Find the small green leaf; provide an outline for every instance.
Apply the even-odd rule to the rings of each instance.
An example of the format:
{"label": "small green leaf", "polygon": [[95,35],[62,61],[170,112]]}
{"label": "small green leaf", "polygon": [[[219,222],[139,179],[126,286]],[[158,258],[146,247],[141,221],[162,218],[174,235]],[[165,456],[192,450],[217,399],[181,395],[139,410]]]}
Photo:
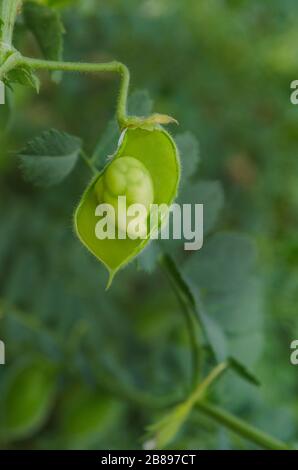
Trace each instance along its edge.
{"label": "small green leaf", "polygon": [[22,66],[17,67],[9,72],[6,76],[6,82],[11,83],[17,83],[25,86],[29,86],[35,89],[38,94],[40,86],[40,82],[39,79],[36,74],[32,72],[32,71],[29,66],[24,65],[20,65]]}
{"label": "small green leaf", "polygon": [[260,382],[250,370],[241,363],[233,357],[229,357],[228,360],[229,366],[241,377],[245,380],[255,385],[259,386]]}
{"label": "small green leaf", "polygon": [[39,186],[51,186],[59,183],[68,176],[75,166],[80,152],[82,143],[80,139],[71,135],[53,130],[43,132],[40,137],[37,137],[28,143],[24,150],[19,153],[20,165],[26,179],[31,182]]}
{"label": "small green leaf", "polygon": [[64,29],[58,12],[46,6],[32,2],[25,2],[23,11],[26,24],[35,37],[45,59],[49,60],[58,61],[62,59],[63,47],[63,37]]}

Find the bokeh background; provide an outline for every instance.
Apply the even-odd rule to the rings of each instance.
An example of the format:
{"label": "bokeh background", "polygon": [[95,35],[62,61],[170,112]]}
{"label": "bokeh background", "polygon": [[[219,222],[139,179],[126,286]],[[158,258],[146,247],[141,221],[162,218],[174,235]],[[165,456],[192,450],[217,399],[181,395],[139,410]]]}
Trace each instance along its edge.
{"label": "bokeh background", "polygon": [[[129,66],[132,76],[132,107],[135,112],[154,103],[154,111],[174,115],[181,125],[170,129],[181,147],[186,176],[192,178],[182,194],[186,201],[206,203],[206,236],[203,250],[185,261],[178,247],[169,244],[165,249],[178,259],[195,290],[202,295],[208,319],[212,319],[217,348],[223,337],[229,351],[256,374],[262,385],[255,387],[229,372],[214,389],[210,399],[239,417],[286,441],[294,442],[298,439],[297,368],[290,363],[290,342],[298,337],[297,297],[298,293],[298,158],[298,109],[290,101],[290,82],[298,78],[297,40],[297,2],[293,0],[262,2],[255,0],[82,0],[61,3],[65,32],[64,58],[68,60],[101,61],[120,60]],[[72,213],[91,175],[82,162],[60,186],[47,189],[37,188],[23,180],[15,153],[31,138],[46,129],[53,127],[81,137],[88,153],[98,146],[101,165],[117,140],[113,122],[118,82],[113,75],[87,77],[67,74],[58,85],[45,73],[39,95],[29,88],[16,86],[11,100],[12,114],[8,129],[4,132],[5,108],[0,109],[0,337],[6,344],[6,366],[0,366],[0,448],[66,449],[134,449],[142,447],[146,427],[159,418],[174,394],[184,393],[190,372],[189,343],[184,319],[174,291],[156,261],[155,247],[149,249],[141,259],[121,272],[109,292],[105,292],[106,272],[80,244],[73,233]],[[253,449],[253,445],[194,411],[171,447],[182,449]],[[16,34],[17,45],[27,55],[40,56],[36,44],[19,19]],[[206,347],[205,372],[212,360]]]}

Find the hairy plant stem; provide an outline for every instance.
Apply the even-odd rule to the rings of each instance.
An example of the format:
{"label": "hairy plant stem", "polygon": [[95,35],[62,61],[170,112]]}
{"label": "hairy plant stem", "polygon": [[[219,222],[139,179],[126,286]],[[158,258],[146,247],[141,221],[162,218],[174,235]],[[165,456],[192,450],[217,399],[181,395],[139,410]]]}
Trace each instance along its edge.
{"label": "hairy plant stem", "polygon": [[116,113],[118,122],[121,129],[128,126],[130,121],[127,115],[127,103],[130,78],[130,74],[128,68],[123,63],[116,61],[105,63],[99,63],[67,62],[48,61],[24,57],[22,57],[22,64],[28,66],[34,70],[63,71],[90,73],[118,73],[121,77],[121,82],[119,96],[117,104],[117,113]]}
{"label": "hairy plant stem", "polygon": [[[117,118],[120,129],[129,126],[130,120],[127,116],[127,103],[130,78],[130,74],[128,69],[123,63],[116,61],[96,64],[92,63],[49,61],[24,57],[17,52],[13,53],[14,50],[12,44],[14,26],[17,14],[23,0],[0,0],[0,17],[3,23],[1,31],[0,42],[0,80],[11,70],[18,66],[25,65],[34,70],[63,71],[93,73],[118,73],[121,77],[121,82],[119,95],[117,105]],[[7,52],[14,54],[14,61],[7,62]]]}

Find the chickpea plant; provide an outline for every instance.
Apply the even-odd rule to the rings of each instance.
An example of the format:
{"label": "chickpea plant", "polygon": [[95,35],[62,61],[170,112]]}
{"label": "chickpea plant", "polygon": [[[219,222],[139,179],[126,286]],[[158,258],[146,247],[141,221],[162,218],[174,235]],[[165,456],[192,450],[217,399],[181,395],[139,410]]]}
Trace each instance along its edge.
{"label": "chickpea plant", "polygon": [[[144,195],[150,181],[150,195],[139,199],[133,197],[131,203],[145,203],[148,207],[155,202],[163,202],[170,205],[177,193],[180,171],[178,151],[172,138],[160,126],[176,121],[169,116],[157,114],[142,118],[127,115],[127,105],[129,82],[129,71],[125,65],[116,61],[104,64],[70,63],[60,61],[31,59],[23,56],[12,47],[12,38],[13,24],[9,18],[22,6],[20,1],[3,2],[2,11],[3,24],[2,29],[0,78],[7,85],[14,82],[31,85],[39,90],[39,80],[35,74],[36,70],[44,69],[52,71],[73,71],[91,73],[115,72],[121,76],[121,86],[116,111],[119,129],[122,133],[122,142],[112,161],[120,157],[133,159],[145,175],[140,184],[144,189]],[[106,202],[107,190],[100,195],[99,185],[105,182],[112,171],[107,168],[101,174],[93,167],[89,157],[84,158],[96,174],[95,179],[87,189],[75,214],[75,228],[79,237],[89,250],[99,259],[104,262],[110,273],[110,284],[115,273],[141,251],[148,242],[149,235],[145,241],[118,240],[102,242],[95,237],[93,224],[91,223],[97,203]],[[78,155],[82,155],[81,142],[64,134],[50,132],[31,142],[22,153],[22,165],[27,176],[40,184],[52,185],[61,182],[74,168]],[[44,54],[47,59],[60,59],[62,53],[61,36],[63,29],[58,15],[46,7],[30,2],[23,3],[25,21],[36,37]],[[45,154],[53,155],[62,155],[58,162],[45,155],[36,163],[36,156]],[[115,188],[110,185],[110,190],[117,189],[117,183]],[[127,191],[132,191],[128,186]]]}
{"label": "chickpea plant", "polygon": [[[62,62],[62,44],[63,26],[58,11],[48,5],[56,2],[38,1],[0,0],[0,81],[13,90],[14,84],[29,85],[38,91],[40,87],[39,79],[35,72],[46,69],[50,72],[114,73],[120,76],[120,90],[117,103],[116,116],[118,127],[118,149],[102,170],[97,167],[97,155],[102,149],[96,149],[92,158],[85,154],[81,139],[56,130],[50,130],[29,142],[19,154],[22,169],[26,178],[36,184],[48,187],[59,183],[71,173],[80,157],[92,172],[92,177],[75,211],[74,220],[75,230],[80,240],[93,255],[104,264],[109,273],[109,287],[118,270],[123,267],[143,251],[149,242],[149,236],[134,238],[97,239],[92,222],[98,203],[111,204],[117,215],[117,228],[122,235],[128,232],[131,219],[127,219],[118,204],[118,196],[126,196],[129,204],[140,203],[147,209],[153,203],[171,205],[177,196],[179,185],[183,188],[182,195],[192,190],[206,200],[208,217],[208,201],[216,208],[206,221],[206,232],[215,224],[213,220],[221,205],[219,188],[211,184],[186,187],[180,177],[181,170],[180,157],[183,147],[189,155],[194,147],[190,134],[179,135],[175,141],[163,126],[177,122],[171,116],[159,114],[149,114],[142,117],[128,114],[128,94],[130,78],[129,70],[123,63],[116,61],[105,63]],[[217,293],[223,291],[224,295],[235,290],[235,284],[230,285],[216,264],[227,251],[245,253],[248,261],[235,257],[235,262],[230,261],[230,269],[234,269],[237,282],[246,282],[246,273],[251,269],[251,244],[245,239],[222,233],[210,241],[199,262],[190,260],[184,269],[178,269],[179,260],[170,255],[168,246],[162,251],[153,244],[146,249],[140,262],[147,270],[158,260],[176,294],[186,319],[189,336],[192,371],[191,382],[183,396],[166,401],[162,407],[169,410],[160,417],[158,412],[154,424],[150,425],[145,443],[146,448],[165,448],[173,441],[192,412],[196,410],[259,446],[270,449],[289,449],[287,445],[251,426],[212,404],[206,398],[207,390],[227,369],[231,369],[244,379],[257,386],[258,382],[242,363],[220,329],[206,312],[201,298],[193,286],[192,279],[197,277],[208,296],[208,275],[213,258],[216,274],[211,286],[219,287]],[[54,389],[48,386],[56,372],[49,365],[39,364],[25,364],[21,374],[11,377],[4,396],[9,409],[15,409],[19,398],[18,390],[25,387],[32,374],[40,384],[41,397],[32,405],[29,395],[24,392],[30,403],[21,405],[32,413],[23,414],[21,422],[15,414],[5,416],[6,426],[12,436],[19,438],[40,428],[49,409]],[[26,57],[14,47],[13,35],[15,22],[18,15],[22,17],[24,24],[33,34],[44,57],[40,59]],[[196,154],[192,161],[188,154],[184,164],[184,176],[192,176],[194,172],[193,163],[197,164]],[[201,380],[202,360],[207,350],[213,366]],[[6,121],[0,118],[1,130],[5,129]],[[153,230],[160,229],[161,221],[157,220]],[[140,401],[140,392],[131,395]],[[239,275],[238,269],[241,262],[243,266]],[[147,223],[144,219],[144,233]]]}

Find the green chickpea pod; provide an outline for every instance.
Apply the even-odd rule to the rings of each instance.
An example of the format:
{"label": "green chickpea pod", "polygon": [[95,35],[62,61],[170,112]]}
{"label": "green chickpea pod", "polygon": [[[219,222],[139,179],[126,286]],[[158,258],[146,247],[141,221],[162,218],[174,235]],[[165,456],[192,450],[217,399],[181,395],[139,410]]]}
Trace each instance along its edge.
{"label": "green chickpea pod", "polygon": [[[133,223],[125,221],[125,212],[122,213],[123,204],[118,202],[118,196],[126,196],[126,206],[132,203],[141,204],[147,209],[151,209],[151,203],[158,205],[163,204],[170,206],[176,197],[180,178],[180,163],[178,150],[172,137],[162,127],[155,127],[148,129],[139,127],[125,129],[122,134],[118,149],[113,159],[98,176],[96,180],[92,179],[85,191],[75,212],[75,229],[78,237],[94,256],[105,265],[109,273],[108,288],[116,273],[138,255],[150,241],[149,228],[154,234],[159,228],[159,221],[154,210],[150,224],[146,213],[142,225],[144,229],[144,236],[139,236],[140,214],[129,211]],[[104,203],[113,205],[104,208],[98,206]],[[102,218],[94,223],[98,213]]]}
{"label": "green chickpea pod", "polygon": [[[146,167],[138,159],[128,156],[124,156],[113,161],[108,167],[102,178],[98,182],[95,186],[95,192],[100,203],[109,203],[115,210],[116,221],[119,231],[131,236],[129,225],[137,216],[128,216],[127,211],[132,204],[141,204],[147,210],[147,215],[138,217],[139,227],[138,233],[140,237],[145,236],[147,232],[147,216],[151,205],[154,201],[154,192],[152,179]],[[126,209],[118,204],[118,196],[126,196]]]}

